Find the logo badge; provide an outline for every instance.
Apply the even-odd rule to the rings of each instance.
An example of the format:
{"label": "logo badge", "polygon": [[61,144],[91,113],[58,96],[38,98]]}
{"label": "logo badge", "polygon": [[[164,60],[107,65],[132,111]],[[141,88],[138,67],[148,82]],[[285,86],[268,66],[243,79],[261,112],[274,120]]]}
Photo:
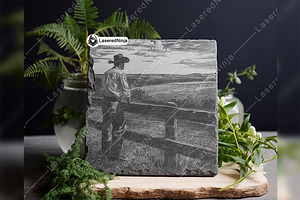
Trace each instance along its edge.
{"label": "logo badge", "polygon": [[87,39],[87,43],[90,47],[94,47],[97,46],[98,42],[99,44],[98,37],[98,36],[94,34],[90,34],[92,35],[89,35]]}
{"label": "logo badge", "polygon": [[127,45],[129,40],[127,37],[98,37],[98,36],[94,34],[90,34],[87,38],[86,43],[87,41],[88,46],[92,48],[95,47],[97,47],[99,45],[109,46],[110,45],[118,45],[116,46],[123,45]]}

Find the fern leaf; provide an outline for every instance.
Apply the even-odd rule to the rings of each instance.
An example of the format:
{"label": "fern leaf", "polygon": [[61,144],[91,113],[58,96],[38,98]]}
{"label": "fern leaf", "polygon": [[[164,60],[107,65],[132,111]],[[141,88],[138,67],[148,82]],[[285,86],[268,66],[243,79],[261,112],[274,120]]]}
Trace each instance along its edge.
{"label": "fern leaf", "polygon": [[98,23],[94,20],[98,18],[98,10],[95,6],[92,0],[78,0],[76,6],[74,10],[74,18],[78,20],[78,23],[84,25],[85,29],[85,31],[89,29],[95,28],[95,27],[97,24]]}
{"label": "fern leaf", "polygon": [[39,48],[37,54],[45,54],[52,57],[48,57],[48,60],[53,60],[62,61],[70,64],[76,67],[75,63],[81,62],[75,58],[67,57],[61,54],[54,50],[45,43],[42,41],[40,41],[39,46]]}
{"label": "fern leaf", "polygon": [[101,23],[99,25],[96,29],[95,34],[98,34],[102,36],[111,36],[109,35],[118,36],[127,36],[131,39],[160,39],[159,35],[152,25],[148,22],[144,20],[140,20],[139,18],[135,18],[129,25],[128,22],[128,18],[127,14],[123,12],[119,10],[115,11],[111,16],[106,19]]}
{"label": "fern leaf", "polygon": [[141,20],[138,18],[136,18],[129,24],[129,28],[127,30],[128,37],[131,39],[159,39],[161,38],[157,32],[154,28],[149,22],[145,21],[145,19]]}
{"label": "fern leaf", "polygon": [[81,42],[82,46],[84,46],[86,42],[85,34],[84,32],[75,19],[71,17],[67,12],[66,15],[66,16],[63,22],[62,21],[63,25],[67,28],[65,29],[69,29],[72,34],[76,38]]}
{"label": "fern leaf", "polygon": [[99,25],[96,29],[95,34],[98,34],[102,36],[108,36],[112,35],[117,36],[122,36],[126,35],[126,33],[125,29],[128,28],[128,24],[126,19],[126,15],[119,9],[120,10],[115,11],[112,15],[107,18],[101,23]]}
{"label": "fern leaf", "polygon": [[58,87],[58,83],[64,78],[66,74],[64,70],[64,65],[63,67],[62,63],[58,63],[58,64],[52,61],[42,60],[36,62],[27,68],[24,72],[24,77],[27,78],[32,78],[36,85],[41,86],[48,90],[50,89],[53,90]]}
{"label": "fern leaf", "polygon": [[31,36],[42,36],[42,37],[46,36],[55,39],[60,47],[61,48],[68,52],[72,54],[76,54],[80,60],[81,58],[81,54],[84,50],[83,46],[82,46],[80,41],[72,35],[71,31],[69,29],[65,28],[63,24],[59,24],[54,23],[50,24],[46,24],[36,28],[31,31],[27,32],[26,35]]}

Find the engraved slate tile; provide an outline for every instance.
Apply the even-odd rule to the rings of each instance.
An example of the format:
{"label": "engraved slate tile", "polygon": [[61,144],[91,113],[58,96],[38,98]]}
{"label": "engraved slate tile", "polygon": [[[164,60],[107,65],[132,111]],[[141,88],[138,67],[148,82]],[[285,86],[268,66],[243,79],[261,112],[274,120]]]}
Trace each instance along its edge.
{"label": "engraved slate tile", "polygon": [[217,163],[218,142],[217,127],[217,70],[216,41],[212,40],[129,40],[129,44],[122,46],[99,46],[91,49],[90,54],[94,61],[93,70],[89,70],[90,77],[95,77],[94,90],[89,90],[90,105],[87,111],[87,117],[88,129],[86,139],[88,149],[86,160],[95,168],[99,170],[120,175],[145,175],[180,176],[215,176],[218,170]]}

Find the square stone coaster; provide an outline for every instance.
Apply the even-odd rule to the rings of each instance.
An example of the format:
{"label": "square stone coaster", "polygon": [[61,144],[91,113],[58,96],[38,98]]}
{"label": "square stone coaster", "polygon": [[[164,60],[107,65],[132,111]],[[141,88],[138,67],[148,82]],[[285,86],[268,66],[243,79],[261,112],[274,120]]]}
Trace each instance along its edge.
{"label": "square stone coaster", "polygon": [[118,46],[100,46],[91,49],[90,53],[94,63],[89,73],[91,89],[88,93],[90,106],[87,111],[87,121],[88,127],[86,137],[86,144],[88,148],[86,159],[95,169],[109,173],[120,175],[128,175],[189,176],[214,176],[218,173],[217,156],[218,147],[217,114],[217,45],[215,40],[191,40],[187,39],[177,40],[129,40],[128,45]]}
{"label": "square stone coaster", "polygon": [[[263,196],[268,190],[268,181],[262,173],[253,173],[240,183],[226,190],[219,192],[218,190],[232,183],[237,180],[239,175],[236,169],[239,167],[235,164],[227,164],[219,168],[219,173],[214,177],[164,177],[130,176],[120,176],[116,179],[109,182],[108,186],[110,187],[112,196],[113,198],[128,199],[157,199],[155,198],[164,199],[186,199],[209,198],[241,198],[255,196]],[[103,184],[95,184],[93,188],[97,191],[101,191],[103,188]]]}

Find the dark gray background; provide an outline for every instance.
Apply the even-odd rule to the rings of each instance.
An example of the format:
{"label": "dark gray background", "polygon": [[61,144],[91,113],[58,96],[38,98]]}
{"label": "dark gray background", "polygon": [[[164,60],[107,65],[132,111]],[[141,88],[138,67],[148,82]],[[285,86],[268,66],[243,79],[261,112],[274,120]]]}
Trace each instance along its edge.
{"label": "dark gray background", "polygon": [[[234,57],[234,60],[219,73],[219,88],[225,87],[224,79],[228,72],[238,69],[242,69],[253,64],[257,64],[257,71],[259,75],[253,81],[243,78],[243,84],[236,86],[238,96],[244,104],[246,110],[252,114],[251,123],[259,130],[277,130],[276,118],[277,114],[277,86],[264,98],[259,103],[254,97],[261,98],[261,94],[277,76],[277,23],[276,19],[269,24],[260,32],[250,38],[256,31],[255,27],[260,28],[260,24],[274,11],[277,6],[276,1],[272,0],[267,0],[263,1],[259,0],[246,1],[234,0],[222,0],[219,4],[192,32],[188,32],[186,27],[191,28],[191,24],[211,4],[212,0],[194,0],[184,1],[180,0],[166,1],[153,0],[142,13],[138,13],[140,18],[146,18],[156,29],[163,39],[173,39],[180,38],[186,32],[185,39],[215,39],[218,43],[218,61],[221,62],[227,57],[235,52],[242,47]],[[47,23],[56,22],[67,9],[72,6],[73,1],[42,1],[33,0],[25,2],[25,30],[29,30],[37,26]],[[25,122],[33,116],[48,99],[46,97],[52,97],[51,92],[46,92],[41,88],[37,88],[30,79],[25,79]],[[94,2],[99,10],[101,20],[107,17],[116,9],[121,8],[131,14],[140,6],[142,1],[132,0],[99,0]],[[37,113],[27,125],[25,131],[25,135],[42,134],[54,134],[52,129],[36,131],[36,127],[44,120],[46,114],[52,110],[54,102],[49,102],[42,110]],[[26,38],[24,51],[26,55],[25,64],[25,68],[35,60],[37,48],[27,53],[36,42],[33,38]]]}

